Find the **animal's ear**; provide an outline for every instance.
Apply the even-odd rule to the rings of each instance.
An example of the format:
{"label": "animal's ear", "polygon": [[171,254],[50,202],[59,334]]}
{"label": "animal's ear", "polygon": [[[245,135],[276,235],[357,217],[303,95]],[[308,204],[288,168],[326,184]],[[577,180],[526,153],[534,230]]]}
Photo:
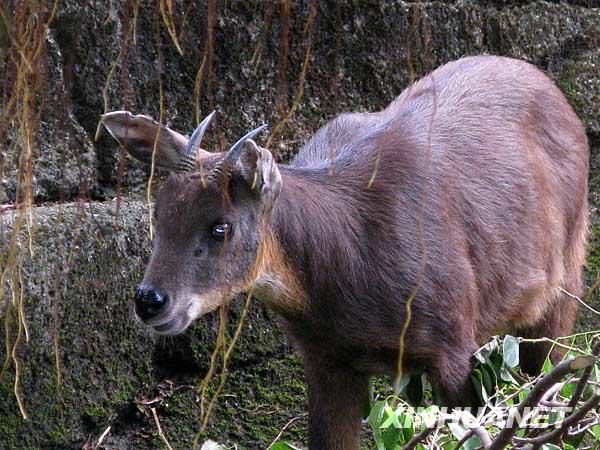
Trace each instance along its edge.
{"label": "animal's ear", "polygon": [[103,115],[101,121],[104,126],[118,143],[126,149],[131,156],[149,165],[152,161],[152,155],[158,132],[158,139],[156,146],[155,163],[157,167],[168,170],[176,170],[187,150],[188,138],[144,115],[134,115],[127,111],[115,111]]}
{"label": "animal's ear", "polygon": [[244,143],[236,163],[235,171],[236,175],[241,176],[250,189],[258,191],[267,209],[270,209],[280,192],[282,187],[282,178],[279,170],[270,151],[260,147],[252,140],[248,139]]}

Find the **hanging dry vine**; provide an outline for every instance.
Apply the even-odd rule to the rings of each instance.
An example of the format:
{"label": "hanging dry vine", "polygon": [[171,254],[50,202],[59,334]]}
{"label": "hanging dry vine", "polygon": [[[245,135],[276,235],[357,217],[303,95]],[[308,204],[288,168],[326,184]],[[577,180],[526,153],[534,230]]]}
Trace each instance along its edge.
{"label": "hanging dry vine", "polygon": [[24,310],[23,263],[27,256],[33,254],[33,212],[34,196],[33,187],[34,157],[36,153],[36,139],[40,116],[44,107],[47,74],[46,41],[46,32],[55,15],[57,5],[56,1],[48,5],[44,2],[32,0],[10,3],[0,6],[0,17],[9,45],[0,62],[0,66],[4,71],[4,80],[0,118],[0,141],[4,143],[5,154],[0,155],[0,176],[5,171],[10,155],[17,166],[17,179],[14,208],[8,221],[11,232],[10,238],[4,240],[2,253],[0,257],[0,309],[4,314],[6,355],[0,374],[0,379],[4,376],[12,363],[14,370],[14,394],[22,417],[28,419],[25,406],[20,394],[20,370],[18,351],[23,339],[27,342],[29,338]]}
{"label": "hanging dry vine", "polygon": [[285,115],[275,126],[267,142],[267,147],[272,148],[273,144],[287,122],[291,119],[299,105],[303,97],[305,80],[310,62],[312,45],[313,31],[314,23],[317,16],[318,8],[318,0],[311,0],[309,14],[304,30],[306,51],[298,82],[298,88],[291,106]]}
{"label": "hanging dry vine", "polygon": [[202,94],[202,87],[206,78],[206,96],[209,100],[209,107],[212,107],[212,84],[214,76],[213,72],[214,46],[214,30],[216,22],[217,11],[216,4],[216,0],[208,0],[207,9],[207,25],[203,59],[195,78],[193,99],[194,97],[195,117],[196,123],[200,123],[202,114],[201,115],[200,101]]}

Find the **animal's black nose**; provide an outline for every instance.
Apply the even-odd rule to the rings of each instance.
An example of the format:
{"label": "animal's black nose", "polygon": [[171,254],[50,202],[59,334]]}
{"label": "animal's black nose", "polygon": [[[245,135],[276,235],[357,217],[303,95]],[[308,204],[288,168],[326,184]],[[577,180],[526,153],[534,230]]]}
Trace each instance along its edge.
{"label": "animal's black nose", "polygon": [[136,291],[134,301],[135,299],[135,309],[138,316],[144,321],[150,320],[158,315],[167,305],[169,301],[168,296],[163,294],[156,290],[151,288],[145,288],[139,287]]}

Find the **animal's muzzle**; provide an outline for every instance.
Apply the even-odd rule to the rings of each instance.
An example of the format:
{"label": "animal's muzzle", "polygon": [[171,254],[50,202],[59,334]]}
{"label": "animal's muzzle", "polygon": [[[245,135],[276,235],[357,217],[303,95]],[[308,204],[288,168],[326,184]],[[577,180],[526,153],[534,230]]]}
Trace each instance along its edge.
{"label": "animal's muzzle", "polygon": [[166,308],[169,302],[169,297],[165,294],[163,294],[159,291],[152,288],[145,288],[139,287],[136,291],[134,299],[135,303],[135,311],[142,321],[148,321],[157,316]]}

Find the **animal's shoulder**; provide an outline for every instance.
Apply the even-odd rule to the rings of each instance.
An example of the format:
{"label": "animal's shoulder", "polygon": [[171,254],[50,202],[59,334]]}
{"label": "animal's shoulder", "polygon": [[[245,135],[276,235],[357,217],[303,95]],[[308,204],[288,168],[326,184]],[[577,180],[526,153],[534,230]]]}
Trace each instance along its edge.
{"label": "animal's shoulder", "polygon": [[359,145],[377,132],[383,125],[385,119],[380,112],[374,113],[343,113],[318,130],[299,152],[292,164],[298,166],[318,166],[338,159],[342,157],[352,157]]}

